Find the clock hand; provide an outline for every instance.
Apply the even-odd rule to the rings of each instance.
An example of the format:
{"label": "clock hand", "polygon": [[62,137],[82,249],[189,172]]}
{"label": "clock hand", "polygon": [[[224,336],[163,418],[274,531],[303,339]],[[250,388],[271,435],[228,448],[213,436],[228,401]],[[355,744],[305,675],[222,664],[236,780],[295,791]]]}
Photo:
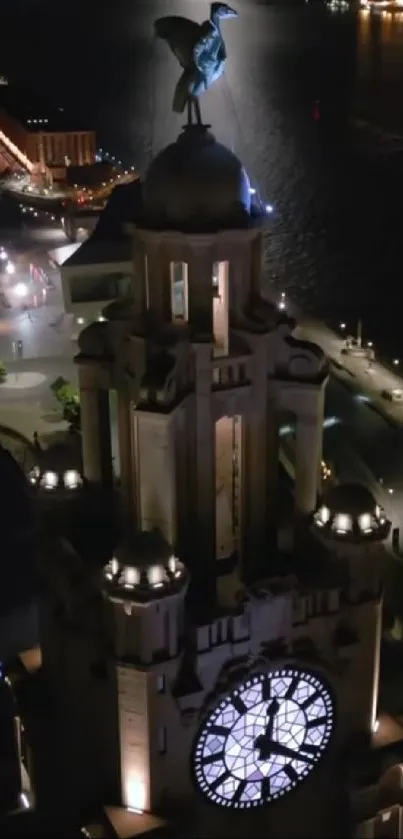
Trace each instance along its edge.
{"label": "clock hand", "polygon": [[270,744],[272,741],[275,717],[278,712],[280,705],[277,699],[273,699],[269,704],[267,710],[268,722],[264,734],[259,735],[254,742],[254,748],[259,749],[260,751],[259,760],[265,760],[269,759],[271,752]]}
{"label": "clock hand", "polygon": [[287,747],[276,741],[270,740],[265,743],[265,747],[267,751],[269,751],[270,755],[274,755],[288,757],[291,759],[298,760],[311,764],[315,762],[313,758],[309,756],[303,754],[299,751],[296,751]]}

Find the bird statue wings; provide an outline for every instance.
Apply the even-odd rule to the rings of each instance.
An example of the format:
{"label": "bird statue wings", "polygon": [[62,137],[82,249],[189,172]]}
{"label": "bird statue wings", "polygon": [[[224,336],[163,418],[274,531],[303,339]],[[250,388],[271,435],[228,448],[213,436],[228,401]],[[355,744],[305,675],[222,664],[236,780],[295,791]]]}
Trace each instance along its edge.
{"label": "bird statue wings", "polygon": [[210,19],[200,24],[186,18],[178,16],[171,16],[159,19],[154,23],[156,36],[166,41],[182,67],[183,72],[176,86],[173,103],[173,110],[178,113],[182,113],[188,105],[188,122],[192,125],[192,106],[196,112],[196,123],[201,124],[199,97],[221,76],[224,71],[226,59],[226,50],[220,27],[220,20],[237,16],[236,12],[224,3],[212,3]]}

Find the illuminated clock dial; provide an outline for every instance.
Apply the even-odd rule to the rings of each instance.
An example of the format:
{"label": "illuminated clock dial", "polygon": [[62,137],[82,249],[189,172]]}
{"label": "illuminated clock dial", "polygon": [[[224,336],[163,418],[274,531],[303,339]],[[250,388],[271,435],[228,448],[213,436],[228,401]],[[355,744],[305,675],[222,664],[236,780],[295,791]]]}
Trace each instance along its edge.
{"label": "illuminated clock dial", "polygon": [[212,801],[222,806],[238,808],[248,808],[262,805],[280,797],[293,788],[310,773],[328,746],[333,729],[334,706],[330,690],[316,674],[292,667],[253,675],[222,699],[205,721],[197,737],[193,759],[196,782],[201,791]]}

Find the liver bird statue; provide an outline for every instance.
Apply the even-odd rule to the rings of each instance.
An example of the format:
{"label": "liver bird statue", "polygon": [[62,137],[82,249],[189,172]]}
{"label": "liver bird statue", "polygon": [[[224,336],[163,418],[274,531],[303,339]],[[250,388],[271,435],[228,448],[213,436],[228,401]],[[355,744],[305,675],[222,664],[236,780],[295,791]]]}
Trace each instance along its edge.
{"label": "liver bird statue", "polygon": [[183,72],[176,86],[173,103],[173,110],[178,113],[183,113],[187,105],[188,112],[188,124],[192,124],[192,111],[194,110],[197,125],[202,125],[199,97],[224,73],[227,54],[220,26],[220,20],[237,17],[237,12],[224,3],[215,2],[211,4],[210,19],[200,24],[186,18],[178,16],[171,16],[158,19],[155,23],[155,31],[157,36],[166,41],[182,67]]}

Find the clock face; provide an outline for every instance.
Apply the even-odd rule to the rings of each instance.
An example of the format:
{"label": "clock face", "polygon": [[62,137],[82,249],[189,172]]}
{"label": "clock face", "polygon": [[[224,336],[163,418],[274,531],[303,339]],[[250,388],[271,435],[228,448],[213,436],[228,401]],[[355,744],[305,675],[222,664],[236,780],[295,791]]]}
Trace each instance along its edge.
{"label": "clock face", "polygon": [[323,681],[315,674],[291,667],[253,675],[222,699],[206,720],[197,738],[193,758],[196,781],[199,788],[210,800],[222,806],[242,809],[260,806],[280,797],[292,789],[309,774],[320,759],[329,743],[334,724],[334,705],[330,691]]}

